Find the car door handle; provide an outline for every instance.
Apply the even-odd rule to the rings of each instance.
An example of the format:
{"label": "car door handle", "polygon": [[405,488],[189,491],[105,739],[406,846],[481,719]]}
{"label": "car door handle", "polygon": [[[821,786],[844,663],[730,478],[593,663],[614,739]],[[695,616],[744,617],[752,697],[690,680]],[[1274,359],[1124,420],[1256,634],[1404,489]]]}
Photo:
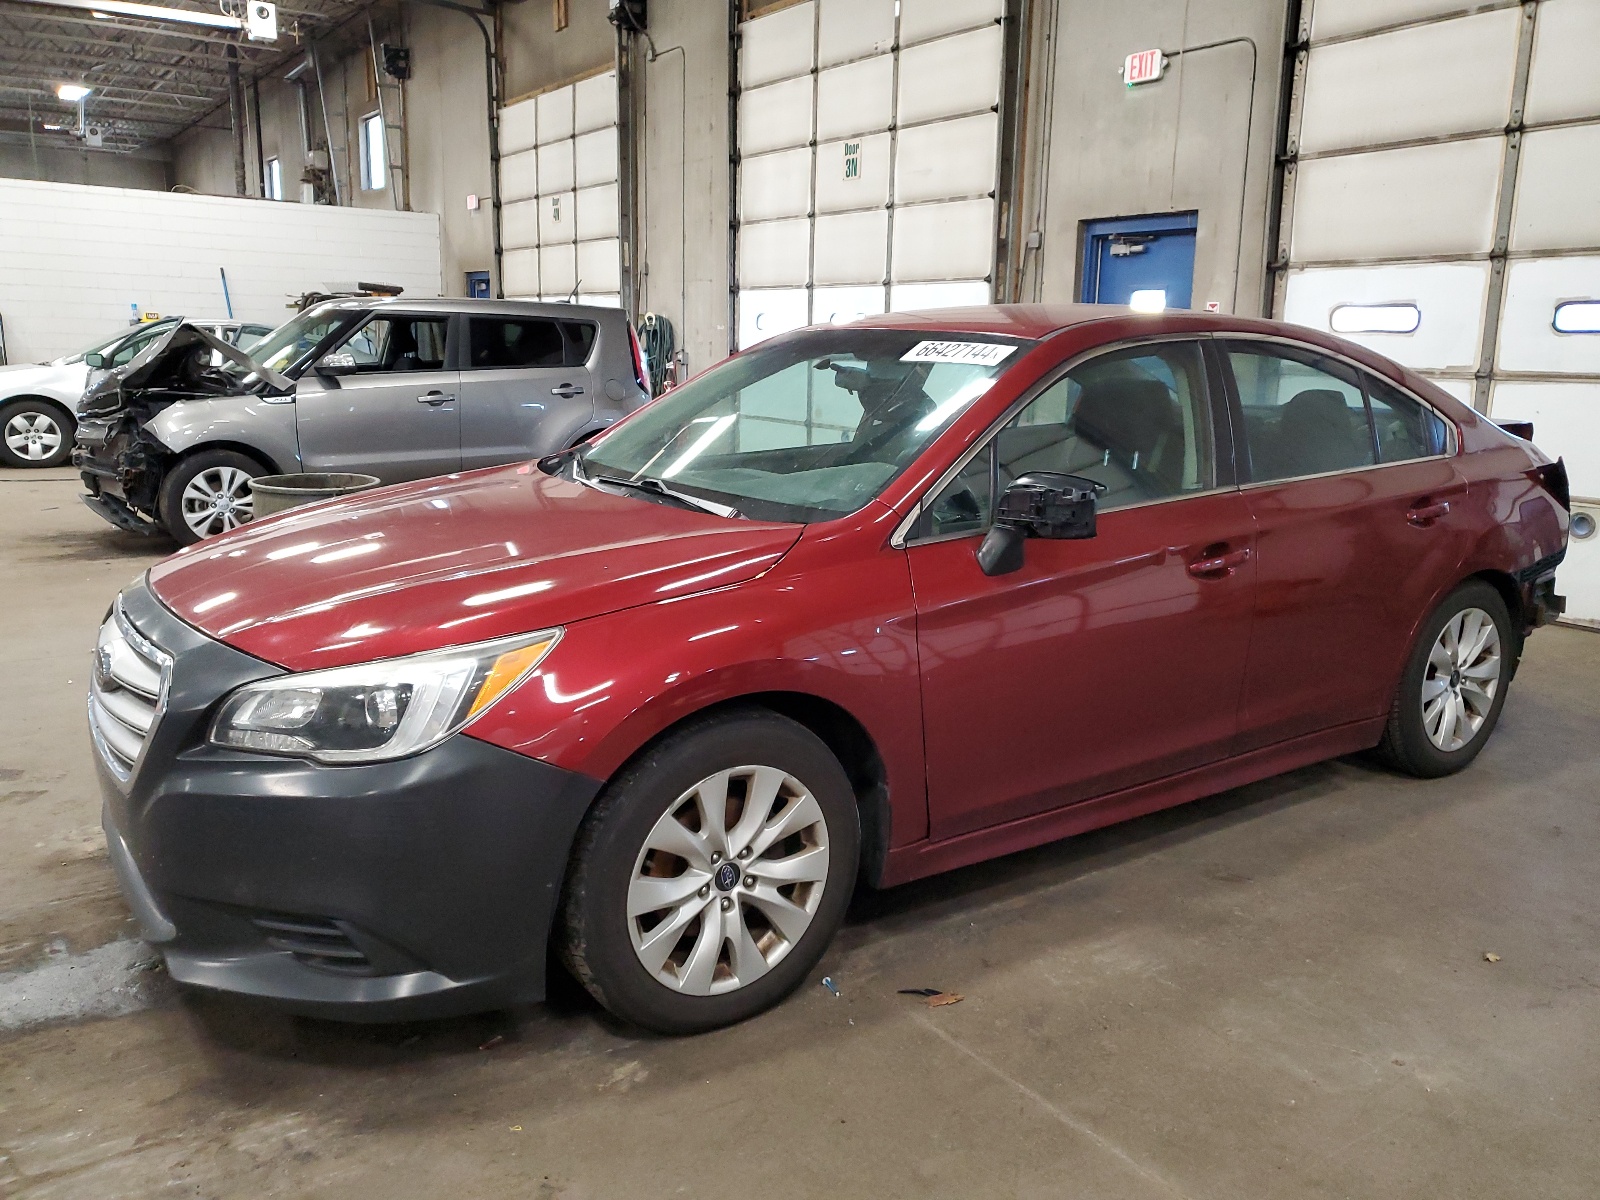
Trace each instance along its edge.
{"label": "car door handle", "polygon": [[568,383],[563,383],[552,388],[551,393],[557,397],[568,398],[583,394],[586,390],[581,386]]}
{"label": "car door handle", "polygon": [[1202,557],[1191,561],[1187,568],[1189,574],[1197,578],[1215,579],[1231,576],[1236,569],[1246,564],[1252,556],[1251,548],[1245,547],[1239,549]]}
{"label": "car door handle", "polygon": [[417,396],[417,402],[436,407],[454,401],[455,396],[435,390]]}
{"label": "car door handle", "polygon": [[1441,501],[1434,503],[1414,506],[1407,511],[1407,520],[1414,526],[1425,527],[1448,514],[1451,508],[1449,501]]}

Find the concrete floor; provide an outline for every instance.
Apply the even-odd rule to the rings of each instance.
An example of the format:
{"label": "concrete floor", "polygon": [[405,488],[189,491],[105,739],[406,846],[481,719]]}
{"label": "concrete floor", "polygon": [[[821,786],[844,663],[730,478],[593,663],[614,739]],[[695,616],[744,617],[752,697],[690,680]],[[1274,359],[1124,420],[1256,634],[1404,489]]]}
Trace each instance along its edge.
{"label": "concrete floor", "polygon": [[[1464,776],[1428,783],[1397,778],[1357,760],[1325,764],[1120,827],[861,900],[815,980],[773,1014],[711,1036],[672,1042],[618,1029],[569,984],[543,1008],[433,1025],[372,1029],[283,1018],[224,998],[180,994],[153,969],[118,979],[138,955],[101,851],[81,708],[84,661],[109,596],[164,548],[112,532],[78,504],[69,475],[0,475],[0,579],[4,579],[5,742],[0,751],[0,970],[0,996],[68,984],[78,1011],[130,1009],[126,1015],[25,1025],[0,1036],[0,1195],[15,1197],[651,1197],[655,1196],[1212,1198],[1321,1197],[1595,1197],[1600,1170],[1600,796],[1600,636],[1557,628],[1535,637],[1493,743]],[[956,989],[965,1002],[932,1010],[896,988]]]}

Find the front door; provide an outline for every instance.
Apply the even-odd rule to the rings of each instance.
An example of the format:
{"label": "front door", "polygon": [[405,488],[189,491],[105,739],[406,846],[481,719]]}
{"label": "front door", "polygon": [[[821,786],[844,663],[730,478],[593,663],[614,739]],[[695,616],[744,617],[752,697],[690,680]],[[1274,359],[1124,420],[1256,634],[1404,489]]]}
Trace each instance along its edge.
{"label": "front door", "polygon": [[302,465],[307,472],[368,472],[388,484],[457,471],[461,465],[458,394],[461,372],[447,368],[447,317],[378,313],[356,329],[338,347],[324,355],[342,375],[307,373],[296,384],[296,417]]}
{"label": "front door", "polygon": [[[1217,760],[1232,751],[1253,603],[1253,530],[1245,501],[1218,469],[1206,375],[1197,343],[1163,342],[1122,349],[1086,361],[1046,388],[992,438],[931,503],[907,547],[917,607],[932,837],[942,839],[1116,791]],[[991,578],[980,571],[975,556],[997,491],[1028,471],[1065,471],[1101,483],[1097,537],[1081,541],[1028,540],[1022,570]]]}
{"label": "front door", "polygon": [[1387,713],[1412,631],[1437,591],[1451,583],[1474,534],[1463,503],[1466,487],[1449,457],[1448,426],[1435,412],[1383,381],[1338,360],[1273,343],[1226,342],[1250,476],[1243,492],[1257,526],[1257,603],[1241,711],[1241,749],[1248,750]]}
{"label": "front door", "polygon": [[594,411],[593,383],[586,364],[594,351],[597,326],[591,321],[528,316],[473,316],[466,317],[467,344],[461,377],[462,464],[468,469],[526,459],[564,449],[591,424]]}

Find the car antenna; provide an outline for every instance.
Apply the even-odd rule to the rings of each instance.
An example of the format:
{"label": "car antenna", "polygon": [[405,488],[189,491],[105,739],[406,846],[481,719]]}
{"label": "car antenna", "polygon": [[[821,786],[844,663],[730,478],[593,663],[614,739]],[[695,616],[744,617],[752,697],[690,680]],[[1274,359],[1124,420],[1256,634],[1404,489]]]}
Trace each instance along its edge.
{"label": "car antenna", "polygon": [[576,280],[573,288],[569,293],[566,302],[570,304],[574,303],[579,291],[581,284],[581,279]]}

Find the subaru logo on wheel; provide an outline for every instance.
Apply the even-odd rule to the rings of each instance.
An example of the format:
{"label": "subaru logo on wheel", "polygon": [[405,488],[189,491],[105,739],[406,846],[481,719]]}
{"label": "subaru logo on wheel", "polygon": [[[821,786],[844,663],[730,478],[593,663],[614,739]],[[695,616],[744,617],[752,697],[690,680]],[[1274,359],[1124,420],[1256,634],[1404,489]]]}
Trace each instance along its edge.
{"label": "subaru logo on wheel", "polygon": [[740,877],[740,871],[736,864],[730,861],[724,861],[717,870],[714,877],[714,882],[719,889],[725,892],[733,890],[736,886]]}

